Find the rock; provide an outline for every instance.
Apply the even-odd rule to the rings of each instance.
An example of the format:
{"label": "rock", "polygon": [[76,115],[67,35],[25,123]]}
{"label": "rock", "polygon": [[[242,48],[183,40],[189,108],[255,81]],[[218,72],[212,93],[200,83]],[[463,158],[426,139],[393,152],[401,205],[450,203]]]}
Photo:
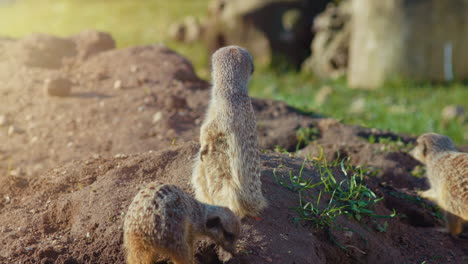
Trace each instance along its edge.
{"label": "rock", "polygon": [[315,16],[324,10],[329,0],[234,0],[230,1],[220,0],[213,0],[210,5],[209,14],[204,25],[203,35],[202,39],[211,51],[227,45],[234,44],[246,47],[254,56],[257,62],[261,64],[268,64],[276,66],[287,64],[299,68],[301,64],[310,54],[310,43],[313,37],[313,33],[310,29]]}
{"label": "rock", "polygon": [[113,88],[117,90],[123,89],[122,88],[122,81],[120,80],[116,80],[114,83]]}
{"label": "rock", "polygon": [[162,113],[160,112],[156,112],[153,116],[152,123],[154,124],[160,121],[162,117]]}
{"label": "rock", "polygon": [[75,44],[76,44],[79,56],[82,59],[86,59],[101,52],[111,50],[116,48],[116,44],[115,41],[110,34],[93,30],[88,30],[80,33],[76,35],[71,37]]}
{"label": "rock", "polygon": [[7,131],[8,136],[13,136],[15,134],[19,134],[25,132],[19,128],[15,126],[11,125],[8,129],[8,133]]}
{"label": "rock", "polygon": [[185,18],[182,22],[178,22],[170,25],[168,32],[169,38],[178,41],[186,43],[192,43],[200,38],[202,33],[202,27],[199,21],[193,16],[190,16]]}
{"label": "rock", "polygon": [[463,118],[465,111],[464,107],[459,105],[450,105],[445,107],[444,107],[442,111],[442,116],[443,120],[448,121],[456,119]]}
{"label": "rock", "polygon": [[349,45],[351,36],[351,1],[342,1],[338,4],[334,3],[329,4],[324,12],[317,16],[314,20],[313,30],[315,33],[311,46],[312,55],[302,64],[302,69],[306,71],[313,72],[321,78],[336,78],[345,74],[347,68],[348,62]]}
{"label": "rock", "polygon": [[1,115],[0,116],[0,127],[6,126],[10,124],[11,121],[10,121],[8,116],[3,114]]}
{"label": "rock", "polygon": [[128,155],[127,154],[119,153],[115,155],[114,158],[119,159],[124,159],[128,158]]}
{"label": "rock", "polygon": [[167,98],[165,102],[168,109],[173,110],[183,109],[187,107],[187,102],[185,98],[177,96],[169,96],[171,97]]}
{"label": "rock", "polygon": [[77,52],[75,43],[68,39],[48,35],[42,34],[33,34],[18,41],[16,53],[15,55],[20,62],[29,67],[50,68],[54,69],[62,67],[62,65],[65,58],[75,56]]}
{"label": "rock", "polygon": [[45,85],[45,89],[48,95],[52,96],[65,97],[70,95],[72,86],[73,85],[71,81],[65,78],[55,78],[53,79],[46,79],[44,83]]}

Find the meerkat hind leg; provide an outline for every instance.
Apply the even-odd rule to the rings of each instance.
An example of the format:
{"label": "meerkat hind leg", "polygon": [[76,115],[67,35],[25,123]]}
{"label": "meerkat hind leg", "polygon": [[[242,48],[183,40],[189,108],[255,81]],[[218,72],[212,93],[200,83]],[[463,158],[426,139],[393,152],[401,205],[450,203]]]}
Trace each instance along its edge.
{"label": "meerkat hind leg", "polygon": [[448,230],[452,236],[457,236],[462,232],[463,226],[463,220],[459,217],[448,212],[446,212],[446,218],[447,222],[446,225]]}
{"label": "meerkat hind leg", "polygon": [[186,222],[185,225],[186,232],[185,233],[185,237],[181,238],[182,239],[186,241],[186,243],[181,245],[181,246],[178,251],[179,252],[171,252],[170,257],[174,264],[195,264],[194,253],[193,246],[194,248],[194,236],[192,227],[190,223]]}
{"label": "meerkat hind leg", "polygon": [[132,240],[132,243],[129,243],[127,247],[127,255],[126,259],[128,264],[152,264],[156,261],[158,257],[157,250],[139,239],[135,237],[131,234],[129,240]]}

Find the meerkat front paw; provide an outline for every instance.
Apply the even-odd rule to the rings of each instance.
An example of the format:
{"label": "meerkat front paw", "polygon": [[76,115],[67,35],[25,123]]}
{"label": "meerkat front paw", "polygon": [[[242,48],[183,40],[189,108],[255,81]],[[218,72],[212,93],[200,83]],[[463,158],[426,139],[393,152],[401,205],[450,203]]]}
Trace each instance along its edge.
{"label": "meerkat front paw", "polygon": [[430,189],[429,190],[423,191],[418,191],[418,195],[423,198],[425,198],[433,201],[436,200],[437,196],[435,192],[433,191],[435,190]]}
{"label": "meerkat front paw", "polygon": [[208,147],[209,146],[205,145],[204,146],[200,148],[200,160],[202,161],[204,160],[204,156],[208,154]]}

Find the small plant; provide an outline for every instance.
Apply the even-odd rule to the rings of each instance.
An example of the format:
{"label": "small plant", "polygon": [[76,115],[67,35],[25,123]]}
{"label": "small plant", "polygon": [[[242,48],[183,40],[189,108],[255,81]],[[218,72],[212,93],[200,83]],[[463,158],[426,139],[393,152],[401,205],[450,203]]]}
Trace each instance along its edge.
{"label": "small plant", "polygon": [[296,154],[289,152],[286,148],[279,146],[281,145],[276,145],[274,149],[275,152],[283,154],[287,154],[290,157],[292,157]]}
{"label": "small plant", "polygon": [[309,127],[305,128],[301,127],[296,131],[296,135],[298,142],[296,146],[296,151],[297,151],[301,148],[308,145],[309,144],[313,141],[317,140],[320,134],[318,128],[314,127]]}
{"label": "small plant", "polygon": [[[365,185],[363,180],[365,175],[371,173],[367,170],[359,167],[352,167],[349,163],[349,159],[341,160],[337,159],[329,163],[321,157],[310,160],[311,164],[318,168],[318,172],[321,180],[317,181],[304,177],[303,173],[305,164],[309,160],[305,159],[297,176],[290,171],[288,180],[280,179],[276,174],[276,170],[274,170],[274,177],[279,184],[299,194],[299,206],[293,209],[300,215],[296,220],[311,223],[313,227],[322,229],[327,228],[338,228],[342,230],[346,230],[336,225],[335,221],[338,216],[345,215],[353,218],[359,221],[364,216],[379,218],[390,218],[395,216],[395,211],[390,215],[378,215],[372,209],[373,205],[384,199],[376,196],[374,192]],[[335,177],[334,172],[337,168],[343,173],[344,179],[340,181]],[[318,195],[315,196],[305,191],[318,187],[322,187]],[[383,225],[382,230],[387,229]]]}
{"label": "small plant", "polygon": [[374,144],[379,143],[377,144],[382,144],[382,146],[379,151],[379,152],[383,153],[388,152],[398,152],[396,151],[408,152],[414,147],[413,143],[409,142],[410,143],[405,143],[399,136],[395,139],[391,137],[377,137],[374,135],[370,135],[367,139],[369,143]]}

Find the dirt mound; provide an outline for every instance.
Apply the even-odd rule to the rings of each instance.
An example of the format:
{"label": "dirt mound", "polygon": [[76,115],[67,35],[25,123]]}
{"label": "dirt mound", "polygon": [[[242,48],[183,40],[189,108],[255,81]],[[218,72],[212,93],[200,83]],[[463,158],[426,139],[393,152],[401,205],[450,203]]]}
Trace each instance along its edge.
{"label": "dirt mound", "polygon": [[327,160],[331,161],[339,158],[349,158],[351,163],[356,166],[363,165],[373,167],[378,170],[377,177],[391,185],[400,188],[406,187],[415,188],[423,188],[429,186],[424,185],[424,180],[411,176],[411,173],[416,166],[421,164],[410,156],[408,153],[415,141],[414,137],[403,135],[398,135],[394,133],[386,131],[382,131],[355,126],[345,125],[333,119],[323,119],[317,122],[317,127],[320,132],[320,137],[299,152],[300,155],[305,156],[309,155],[316,156],[323,152]]}
{"label": "dirt mound", "polygon": [[[122,240],[122,223],[127,207],[140,187],[154,180],[175,184],[192,193],[188,185],[191,169],[191,162],[199,146],[194,143],[184,143],[164,150],[131,155],[121,155],[111,158],[92,158],[74,162],[50,171],[36,178],[19,194],[10,198],[9,203],[5,205],[0,214],[1,238],[0,260],[7,263],[123,263]],[[280,185],[274,175],[282,179],[291,171],[296,175],[300,170],[303,159],[291,158],[285,154],[269,152],[263,155],[262,176],[264,192],[270,204],[269,208],[264,212],[260,221],[250,219],[243,222],[243,236],[239,244],[239,255],[229,263],[394,263],[422,261],[429,256],[437,255],[460,264],[464,253],[459,245],[460,241],[434,230],[408,225],[396,218],[388,220],[389,225],[385,233],[373,231],[374,223],[359,222],[346,218],[339,219],[340,223],[354,229],[355,233],[345,235],[341,232],[334,231],[339,242],[349,246],[349,251],[339,249],[324,231],[312,229],[302,222],[299,226],[294,219],[298,215],[291,208],[298,207],[298,194]],[[306,165],[303,174],[306,179],[318,180],[317,168]],[[381,214],[390,214],[390,210],[381,203],[374,209]],[[207,263],[204,251],[199,257],[203,263]],[[316,189],[312,194],[318,194]]]}
{"label": "dirt mound", "polygon": [[[26,179],[66,162],[98,155],[111,156],[120,153],[132,153],[165,148],[175,142],[198,138],[199,129],[209,98],[209,84],[197,77],[190,62],[167,48],[159,45],[112,50],[112,39],[102,33],[88,31],[68,39],[42,35],[29,37],[24,40],[8,40],[0,41],[0,63],[0,79],[5,81],[0,84],[0,95],[2,99],[0,114],[8,117],[9,122],[0,129],[0,173]],[[286,145],[291,146],[296,142],[295,129],[309,124],[311,118],[299,114],[281,102],[255,100],[254,103],[262,129],[262,148],[273,148],[284,141],[285,136],[291,137]],[[62,53],[47,53],[49,59],[62,67],[56,68],[33,66],[8,54],[19,49],[35,56],[45,56],[35,46],[44,46],[43,42],[67,43],[75,47],[74,56],[64,57]],[[56,98],[48,96],[45,87],[48,79],[66,79],[73,83],[69,97]],[[289,124],[288,128],[276,126],[282,122]],[[25,46],[22,42],[33,43]]]}
{"label": "dirt mound", "polygon": [[[0,202],[0,263],[123,263],[122,238],[122,219],[131,200],[139,188],[154,180],[175,184],[191,193],[189,182],[193,158],[199,147],[196,143],[200,125],[209,99],[209,84],[196,76],[190,62],[163,46],[158,45],[114,50],[110,36],[100,33],[87,32],[68,38],[57,38],[49,36],[31,37],[22,40],[0,39],[0,80],[0,95],[2,99],[0,106]],[[415,138],[354,126],[347,126],[333,120],[317,118],[301,113],[281,102],[255,99],[253,105],[257,115],[259,137],[263,152],[262,174],[263,190],[270,204],[259,222],[248,218],[243,224],[244,234],[239,244],[239,255],[228,263],[412,263],[463,262],[468,245],[465,239],[453,238],[426,227],[440,226],[442,222],[437,216],[437,210],[417,197],[414,190],[426,187],[424,179],[412,176],[417,162],[405,153]],[[376,169],[376,177],[366,173],[365,182],[377,195],[386,198],[373,208],[379,215],[390,215],[395,208],[400,215],[390,219],[363,219],[359,221],[340,216],[336,222],[355,232],[345,232],[335,229],[315,229],[309,222],[297,221],[299,200],[297,189],[284,187],[290,175],[299,175],[304,156],[321,156],[320,148],[324,157],[331,161],[339,157],[349,157],[352,165],[370,165]],[[74,47],[70,53],[46,53],[55,66],[33,65],[10,55],[22,49],[25,53],[41,56],[40,43],[48,41]],[[50,97],[45,90],[45,79],[64,78],[72,82],[71,93],[64,97]],[[220,263],[210,242],[199,245],[198,258],[201,263]],[[320,167],[307,163],[302,171],[304,179],[320,182]],[[264,149],[274,149],[278,150],[302,150],[295,154],[282,154]],[[346,178],[338,166],[333,172],[339,182]],[[306,194],[317,198],[321,188],[314,188]]]}

